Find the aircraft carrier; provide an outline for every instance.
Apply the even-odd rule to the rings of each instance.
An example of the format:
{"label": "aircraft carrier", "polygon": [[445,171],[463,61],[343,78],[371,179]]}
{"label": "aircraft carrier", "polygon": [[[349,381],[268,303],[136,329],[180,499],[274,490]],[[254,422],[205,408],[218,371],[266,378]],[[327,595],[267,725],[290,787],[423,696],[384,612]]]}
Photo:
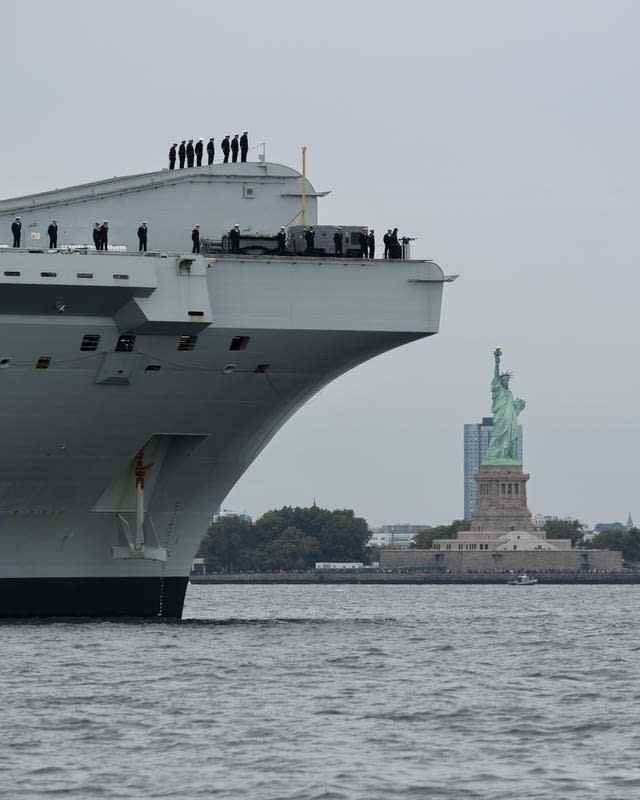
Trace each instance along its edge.
{"label": "aircraft carrier", "polygon": [[[375,355],[438,332],[445,274],[434,261],[367,260],[321,255],[191,254],[191,226],[200,224],[203,239],[218,241],[237,222],[246,236],[263,235],[300,220],[302,203],[308,224],[316,225],[319,193],[296,169],[261,161],[131,175],[0,201],[0,427],[0,616],[181,616],[191,563],[209,524],[227,493],[288,418],[326,384]],[[94,221],[109,220],[111,252],[96,252],[88,246]],[[149,222],[149,252],[137,254],[136,228],[141,220]],[[17,214],[23,219],[22,248],[11,248],[11,223]],[[47,251],[46,229],[52,218],[58,221],[58,250]]]}

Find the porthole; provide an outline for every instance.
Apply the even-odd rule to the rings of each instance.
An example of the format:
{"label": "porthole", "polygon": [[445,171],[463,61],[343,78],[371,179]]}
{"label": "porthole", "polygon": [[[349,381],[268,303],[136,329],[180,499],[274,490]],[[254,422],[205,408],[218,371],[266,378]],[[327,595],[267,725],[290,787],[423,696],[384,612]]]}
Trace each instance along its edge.
{"label": "porthole", "polygon": [[237,365],[233,363],[228,363],[230,364],[225,365],[222,370],[223,374],[231,374],[236,370],[237,366]]}

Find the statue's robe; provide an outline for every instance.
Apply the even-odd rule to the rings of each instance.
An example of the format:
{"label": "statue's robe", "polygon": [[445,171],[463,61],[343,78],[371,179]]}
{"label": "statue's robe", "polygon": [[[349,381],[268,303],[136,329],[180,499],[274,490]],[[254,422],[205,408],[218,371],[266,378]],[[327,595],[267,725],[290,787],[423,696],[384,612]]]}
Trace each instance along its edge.
{"label": "statue's robe", "polygon": [[493,422],[490,442],[487,454],[486,460],[501,460],[505,459],[518,460],[517,446],[518,442],[518,416],[525,406],[525,401],[520,399],[514,399],[511,389],[505,388],[498,377],[494,377],[491,385]]}

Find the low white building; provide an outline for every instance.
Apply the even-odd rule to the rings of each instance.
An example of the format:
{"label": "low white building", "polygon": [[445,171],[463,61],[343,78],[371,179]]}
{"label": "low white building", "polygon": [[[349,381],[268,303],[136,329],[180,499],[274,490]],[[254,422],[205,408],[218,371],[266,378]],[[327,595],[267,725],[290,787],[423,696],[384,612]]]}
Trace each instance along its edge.
{"label": "low white building", "polygon": [[371,546],[386,547],[394,547],[402,549],[409,548],[413,542],[417,533],[430,527],[429,525],[411,524],[403,523],[405,524],[394,524],[384,525],[373,529],[371,537],[368,543]]}
{"label": "low white building", "polygon": [[547,539],[544,531],[460,531],[455,539],[435,539],[432,544],[432,549],[442,551],[560,551],[573,549],[571,539]]}

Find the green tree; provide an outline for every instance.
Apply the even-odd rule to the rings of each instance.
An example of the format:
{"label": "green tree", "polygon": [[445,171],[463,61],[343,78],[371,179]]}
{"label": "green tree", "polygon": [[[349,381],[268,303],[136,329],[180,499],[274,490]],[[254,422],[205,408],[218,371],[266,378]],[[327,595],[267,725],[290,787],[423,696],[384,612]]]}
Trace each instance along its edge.
{"label": "green tree", "polygon": [[430,549],[435,539],[454,538],[459,531],[470,530],[470,520],[454,520],[451,524],[432,527],[419,531],[416,535],[411,546],[417,549]]}
{"label": "green tree", "polygon": [[572,520],[551,520],[547,521],[544,528],[547,538],[552,539],[571,539],[572,546],[575,546],[582,541],[584,530],[584,526],[578,519]]}
{"label": "green tree", "polygon": [[595,549],[608,549],[621,552],[624,561],[632,563],[640,562],[640,530],[636,528],[632,528],[628,530],[620,529],[609,529],[598,534],[583,546]]}
{"label": "green tree", "polygon": [[219,518],[211,525],[203,542],[201,549],[205,562],[207,572],[231,572],[240,571],[252,568],[251,536],[252,522],[236,515]]}
{"label": "green tree", "polygon": [[315,538],[318,543],[317,560],[326,561],[359,561],[366,562],[368,558],[367,544],[370,534],[366,520],[355,516],[353,510],[345,509],[328,510],[315,506],[309,507],[295,507],[286,506],[280,509],[267,512],[255,523],[257,541],[261,542],[262,548],[279,537],[284,530],[291,527],[297,529],[307,536]]}
{"label": "green tree", "polygon": [[272,542],[262,549],[258,555],[258,560],[264,570],[304,570],[312,567],[317,559],[319,548],[319,542],[315,537],[306,535],[298,528],[291,526],[284,529]]}

